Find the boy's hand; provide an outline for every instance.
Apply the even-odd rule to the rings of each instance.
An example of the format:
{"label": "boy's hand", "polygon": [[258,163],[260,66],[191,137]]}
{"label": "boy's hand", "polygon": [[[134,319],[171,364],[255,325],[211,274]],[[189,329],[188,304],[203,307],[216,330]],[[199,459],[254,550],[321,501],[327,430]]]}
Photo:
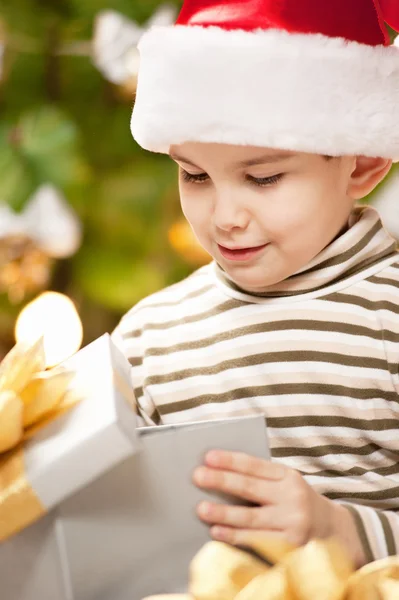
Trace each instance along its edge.
{"label": "boy's hand", "polygon": [[324,538],[338,533],[335,529],[337,506],[331,501],[317,493],[298,472],[281,464],[263,460],[240,453],[233,453],[216,450],[208,453],[205,459],[205,465],[196,469],[193,476],[194,482],[198,487],[225,493],[258,505],[254,507],[234,506],[203,502],[198,507],[198,515],[204,521],[212,525],[211,534],[215,539],[236,545],[245,545],[249,533],[253,536],[254,531],[265,532],[282,537],[293,545],[301,546],[312,538]]}

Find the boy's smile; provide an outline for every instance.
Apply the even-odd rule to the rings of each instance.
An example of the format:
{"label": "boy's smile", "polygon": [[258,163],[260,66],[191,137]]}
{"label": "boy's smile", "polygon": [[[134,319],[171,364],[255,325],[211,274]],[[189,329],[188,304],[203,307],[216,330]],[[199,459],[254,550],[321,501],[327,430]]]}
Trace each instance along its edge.
{"label": "boy's smile", "polygon": [[358,159],[354,156],[331,159],[318,155],[244,146],[197,143],[186,143],[170,148],[170,155],[180,166],[180,192],[182,209],[200,243],[212,256],[236,284],[247,291],[260,292],[300,271],[333,240],[346,225],[355,202],[362,194],[353,181]]}
{"label": "boy's smile", "polygon": [[262,252],[269,244],[265,244],[253,247],[249,247],[235,248],[225,247],[218,244],[218,247],[221,254],[226,260],[232,261],[247,262],[258,257]]}

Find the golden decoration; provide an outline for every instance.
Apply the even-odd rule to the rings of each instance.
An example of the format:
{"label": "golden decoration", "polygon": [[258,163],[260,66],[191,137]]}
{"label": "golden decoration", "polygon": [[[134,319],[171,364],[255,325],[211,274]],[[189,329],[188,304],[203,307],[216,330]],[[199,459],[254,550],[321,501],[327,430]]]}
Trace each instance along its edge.
{"label": "golden decoration", "polygon": [[353,575],[349,582],[347,593],[345,600],[395,600],[399,598],[399,557],[395,556],[384,559],[368,564]]}
{"label": "golden decoration", "polygon": [[281,566],[269,570],[265,573],[253,579],[235,598],[235,600],[259,600],[264,598],[265,590],[268,590],[267,600],[295,600],[290,589],[287,577],[287,572],[285,566]]}
{"label": "golden decoration", "polygon": [[0,422],[1,426],[0,437],[0,452],[4,452],[11,448],[15,447],[20,441],[23,435],[23,403],[16,393],[12,391],[5,391],[0,393]]}
{"label": "golden decoration", "polygon": [[[24,343],[16,344],[3,360],[0,366],[0,451],[4,452],[12,449],[21,442],[31,426],[36,426],[49,414],[54,412],[64,399],[69,385],[73,377],[72,373],[60,366],[45,372],[45,358],[43,338],[41,338],[31,346]],[[18,437],[16,431],[21,431]]]}
{"label": "golden decoration", "polygon": [[17,343],[0,364],[0,542],[30,524],[44,514],[46,510],[27,479],[25,471],[23,442],[31,437],[46,424],[67,410],[79,400],[77,393],[68,389],[74,374],[61,366],[45,372],[45,356],[42,338],[32,345]]}
{"label": "golden decoration", "polygon": [[0,458],[0,542],[4,541],[9,537],[31,523],[35,521],[45,514],[46,511],[40,500],[32,488],[26,477],[24,462],[24,455],[22,447],[17,447],[16,449]]}
{"label": "golden decoration", "polygon": [[45,369],[45,358],[43,340],[39,339],[36,343],[30,346],[23,344],[18,344],[13,347],[0,364],[0,392],[4,392],[11,391],[18,395],[22,392],[34,375]]}
{"label": "golden decoration", "polygon": [[197,600],[234,600],[239,592],[253,579],[260,575],[265,573],[268,569],[262,561],[243,551],[223,543],[215,541],[205,545],[192,561],[190,569],[190,594]]}
{"label": "golden decoration", "polygon": [[[336,539],[314,540],[300,548],[293,548],[272,537],[266,538],[260,544],[258,536],[253,535],[253,545],[249,539],[248,547],[256,552],[260,559],[242,550],[220,542],[212,541],[206,544],[194,558],[191,565],[189,589],[187,595],[164,595],[152,596],[144,600],[399,600],[399,557],[392,557],[376,561],[355,571],[351,559],[343,546]],[[279,556],[280,560],[273,566],[267,566],[271,556]],[[262,557],[266,562],[262,563]]]}
{"label": "golden decoration", "polygon": [[33,241],[24,236],[14,235],[0,239],[0,293],[7,293],[12,303],[20,303],[26,296],[44,288],[50,280],[51,270],[53,262],[46,253],[38,248]]}

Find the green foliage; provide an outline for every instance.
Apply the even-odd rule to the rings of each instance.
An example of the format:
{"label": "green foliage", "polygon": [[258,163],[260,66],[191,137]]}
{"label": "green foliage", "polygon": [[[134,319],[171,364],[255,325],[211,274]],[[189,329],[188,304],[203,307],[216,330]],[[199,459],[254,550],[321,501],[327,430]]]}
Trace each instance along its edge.
{"label": "green foliage", "polygon": [[16,210],[21,210],[29,198],[41,184],[48,182],[62,189],[87,178],[88,170],[78,149],[78,131],[75,124],[54,107],[44,105],[38,109],[24,113],[17,122],[4,123],[0,130],[0,200],[6,202]]}

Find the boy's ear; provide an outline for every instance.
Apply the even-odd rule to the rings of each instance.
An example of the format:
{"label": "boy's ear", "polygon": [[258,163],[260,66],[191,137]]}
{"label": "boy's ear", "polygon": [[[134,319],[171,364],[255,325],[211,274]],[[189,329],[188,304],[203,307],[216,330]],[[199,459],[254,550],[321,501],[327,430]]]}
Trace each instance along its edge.
{"label": "boy's ear", "polygon": [[376,158],[361,156],[357,156],[355,159],[355,165],[351,175],[348,187],[348,195],[355,200],[363,198],[373,191],[376,186],[383,180],[391,168],[393,160],[381,158]]}

